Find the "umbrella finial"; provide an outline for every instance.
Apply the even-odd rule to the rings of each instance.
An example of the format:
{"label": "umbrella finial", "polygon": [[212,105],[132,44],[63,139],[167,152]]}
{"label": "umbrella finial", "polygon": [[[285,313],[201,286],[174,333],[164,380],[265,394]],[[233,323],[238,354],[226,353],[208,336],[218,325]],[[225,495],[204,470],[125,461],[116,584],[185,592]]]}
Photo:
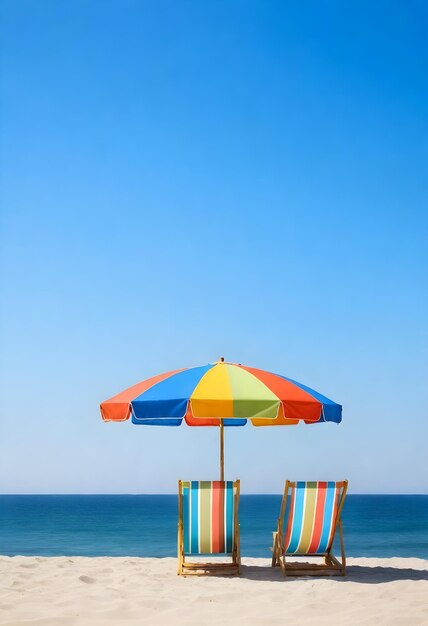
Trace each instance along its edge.
{"label": "umbrella finial", "polygon": [[223,356],[219,357],[219,358],[218,362],[223,363],[224,363],[224,359],[225,360]]}

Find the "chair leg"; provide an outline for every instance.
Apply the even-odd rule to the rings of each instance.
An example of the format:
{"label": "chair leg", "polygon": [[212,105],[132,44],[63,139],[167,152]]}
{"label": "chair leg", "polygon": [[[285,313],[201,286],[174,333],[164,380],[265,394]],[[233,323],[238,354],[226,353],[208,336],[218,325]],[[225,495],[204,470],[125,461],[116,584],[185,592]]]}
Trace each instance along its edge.
{"label": "chair leg", "polygon": [[277,559],[278,539],[278,534],[277,532],[273,532],[273,538],[272,557],[272,564],[271,562],[272,567],[274,567],[279,564],[278,563]]}
{"label": "chair leg", "polygon": [[342,568],[342,575],[345,576],[346,574],[346,558],[344,546],[343,532],[342,525],[342,520],[339,520],[339,531],[341,547]]}
{"label": "chair leg", "polygon": [[178,569],[177,574],[179,575],[183,575],[184,552],[183,537],[183,529],[181,523],[179,523],[178,528]]}
{"label": "chair leg", "polygon": [[327,553],[325,557],[325,561],[326,565],[329,565],[335,569],[340,571],[341,575],[344,576],[346,575],[346,559],[344,547],[344,543],[342,526],[342,522],[340,519],[338,523],[339,530],[341,549],[341,561],[338,560],[331,552]]}
{"label": "chair leg", "polygon": [[233,550],[232,559],[233,564],[236,564],[238,573],[239,575],[241,572],[241,562],[240,545],[240,541],[239,528],[237,528],[235,536],[235,545]]}
{"label": "chair leg", "polygon": [[182,552],[179,554],[178,561],[178,575],[183,575],[183,572],[184,556]]}
{"label": "chair leg", "polygon": [[272,567],[278,566],[280,567],[283,575],[287,577],[286,561],[286,557],[282,554],[283,550],[281,536],[279,532],[274,533],[274,542],[272,562]]}
{"label": "chair leg", "polygon": [[241,574],[241,561],[240,542],[240,535],[239,530],[238,528],[237,539],[238,537],[237,546],[237,558],[238,570],[238,574]]}
{"label": "chair leg", "polygon": [[177,557],[178,565],[177,574],[180,575],[181,573],[181,542],[180,523],[178,526],[178,532],[177,543],[178,547],[177,552]]}

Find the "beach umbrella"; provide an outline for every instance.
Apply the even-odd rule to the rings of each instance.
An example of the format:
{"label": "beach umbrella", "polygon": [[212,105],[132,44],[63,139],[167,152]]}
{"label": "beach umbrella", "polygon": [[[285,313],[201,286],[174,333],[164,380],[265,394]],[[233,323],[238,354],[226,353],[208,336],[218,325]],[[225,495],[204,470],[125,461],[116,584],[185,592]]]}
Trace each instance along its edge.
{"label": "beach umbrella", "polygon": [[249,421],[255,426],[291,426],[299,423],[312,424],[327,422],[341,423],[342,406],[302,384],[284,376],[236,363],[227,363],[222,356],[216,363],[170,371],[144,380],[100,404],[102,419],[107,422],[119,422],[131,419],[134,424],[146,426],[180,426],[184,420],[188,426],[217,426],[220,431],[220,479],[224,481],[224,427],[245,426]]}

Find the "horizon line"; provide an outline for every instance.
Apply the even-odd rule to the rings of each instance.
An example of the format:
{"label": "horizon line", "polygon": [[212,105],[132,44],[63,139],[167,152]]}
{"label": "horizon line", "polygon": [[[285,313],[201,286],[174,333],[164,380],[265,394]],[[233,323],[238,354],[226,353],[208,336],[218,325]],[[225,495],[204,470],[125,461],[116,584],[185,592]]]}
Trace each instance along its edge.
{"label": "horizon line", "polygon": [[[87,497],[94,496],[177,496],[177,492],[169,493],[152,493],[146,492],[144,493],[132,492],[92,493],[62,493],[57,492],[53,493],[0,493],[0,497],[13,496],[89,496]],[[428,493],[424,492],[410,493],[402,492],[398,493],[384,492],[375,492],[367,493],[359,492],[349,493],[349,490],[347,495],[382,496],[428,496]],[[246,493],[241,491],[241,496],[282,496],[282,492],[256,493],[248,492]]]}

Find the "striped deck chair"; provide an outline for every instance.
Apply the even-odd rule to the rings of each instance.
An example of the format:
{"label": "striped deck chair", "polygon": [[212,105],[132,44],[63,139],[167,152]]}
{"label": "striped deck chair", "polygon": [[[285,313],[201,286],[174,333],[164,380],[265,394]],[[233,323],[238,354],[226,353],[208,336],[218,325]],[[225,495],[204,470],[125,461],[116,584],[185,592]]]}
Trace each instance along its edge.
{"label": "striped deck chair", "polygon": [[[179,494],[178,549],[178,575],[201,574],[240,574],[240,557],[238,511],[240,488],[240,480],[234,482],[230,481],[179,481]],[[213,562],[207,563],[200,561],[189,562],[185,559],[190,556],[199,557],[205,555],[212,555],[218,557],[231,556],[232,562]]]}
{"label": "striped deck chair", "polygon": [[[273,549],[272,566],[280,565],[284,575],[346,575],[346,565],[341,518],[340,517],[347,489],[348,481],[336,482],[294,482],[286,481],[285,489],[278,521],[277,531],[273,533]],[[290,556],[323,556],[324,564],[316,564],[292,562],[286,560]],[[339,527],[341,547],[341,563],[331,552],[335,531]],[[285,533],[282,529],[285,520]]]}

